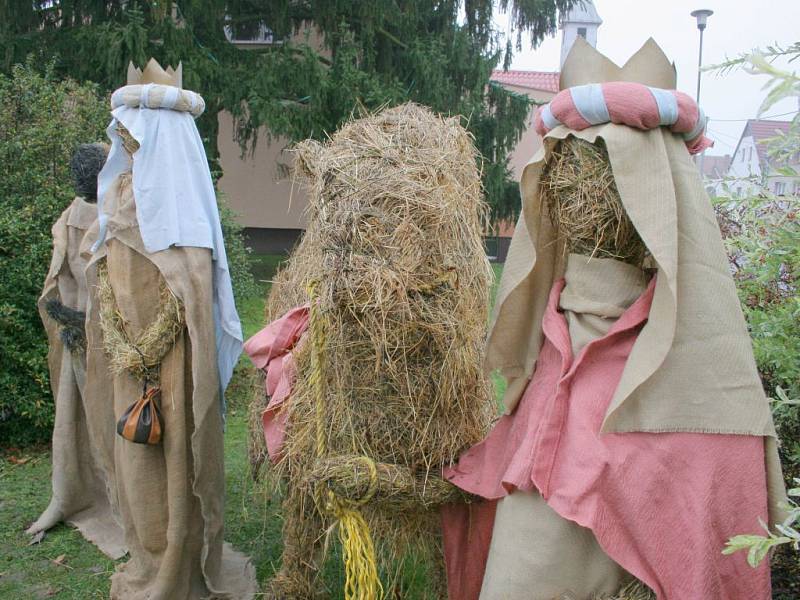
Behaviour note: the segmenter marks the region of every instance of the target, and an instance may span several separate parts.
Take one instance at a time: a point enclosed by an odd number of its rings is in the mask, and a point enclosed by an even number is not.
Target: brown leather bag
[[[160,387],[151,387],[143,392],[142,397],[127,409],[117,423],[117,433],[130,442],[154,445],[160,443],[163,430],[163,419],[157,401],[160,396]]]

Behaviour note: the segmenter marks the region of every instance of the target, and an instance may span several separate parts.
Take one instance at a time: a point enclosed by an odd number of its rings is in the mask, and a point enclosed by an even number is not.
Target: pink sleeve
[[[244,350],[248,355],[255,366],[260,369],[264,369],[272,359],[290,350],[296,343],[308,325],[308,305],[293,308],[278,319],[270,323],[265,327],[246,341],[244,345]]]
[[[266,377],[265,383],[266,393],[270,400],[262,415],[262,423],[268,452],[271,462],[276,462],[281,456],[285,438],[287,412],[283,408],[285,401],[290,397],[295,379],[296,371],[292,351],[299,343],[308,326],[310,308],[306,305],[292,309],[280,318],[272,322],[249,339],[244,345],[244,349],[256,367],[265,371]]]

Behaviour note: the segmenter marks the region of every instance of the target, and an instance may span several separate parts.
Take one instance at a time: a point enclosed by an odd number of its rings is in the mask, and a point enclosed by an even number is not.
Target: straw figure
[[[543,147],[524,170],[521,183],[523,206],[499,289],[487,350],[487,368],[500,370],[508,382],[504,403],[506,411],[483,441],[465,452],[444,477],[467,493],[483,499],[466,518],[444,524],[451,598],[461,600],[654,599],[767,600],[770,596],[769,566],[749,567],[744,556],[723,556],[722,550],[730,536],[761,531],[760,522],[781,523],[785,496],[770,409],[760,384],[747,331],[712,208],[690,156],[708,146],[703,114],[689,97],[675,90],[675,70],[652,39],[621,69],[579,38],[563,66],[560,93],[536,115],[536,129],[544,136]],[[463,539],[467,532],[476,532],[468,546],[448,545],[447,539]]]
[[[93,429],[113,437],[104,469],[112,488],[118,520],[123,529],[130,558],[112,574],[111,598],[130,600],[199,600],[207,598],[250,599],[256,590],[254,569],[247,558],[223,543],[224,472],[223,445],[224,392],[241,349],[241,330],[234,303],[215,195],[203,146],[194,121],[205,109],[201,96],[181,88],[181,68],[165,70],[153,59],[143,71],[130,66],[127,85],[112,94],[112,119],[107,131],[113,145],[99,179],[98,222],[93,229],[92,255],[86,271],[90,294],[87,312],[87,409]]]
[[[309,598],[320,592],[316,576],[322,565],[325,534],[335,524],[343,544],[347,598],[377,598],[392,586],[402,595],[397,578],[410,548],[432,565],[430,597],[445,596],[440,543],[440,505],[464,501],[467,496],[441,478],[442,469],[485,434],[493,408],[487,380],[480,367],[485,336],[490,271],[482,242],[486,215],[473,141],[455,118],[443,118],[420,106],[407,104],[347,123],[324,144],[308,141],[297,146],[297,171],[309,190],[308,230],[287,264],[274,281],[267,308],[268,326],[244,345],[256,365],[266,371],[267,394],[255,400],[253,414],[261,416],[268,454],[286,481],[282,567],[271,583],[271,598]],[[250,458],[257,467],[263,454]]]
[[[108,147],[103,144],[80,144],[73,154],[70,165],[76,196],[53,226],[53,252],[51,264],[38,305],[50,346],[48,359],[51,385],[55,404],[55,422],[52,441],[53,446],[52,497],[48,507],[28,530],[31,535],[45,531],[63,520],[77,527],[85,537],[111,558],[120,559],[126,552],[122,531],[113,518],[104,474],[101,467],[103,449],[108,447],[110,436],[91,438],[84,401],[86,376],[86,345],[85,326],[88,289],[84,272],[87,261],[80,249],[88,230],[97,219],[97,177],[107,157]]]

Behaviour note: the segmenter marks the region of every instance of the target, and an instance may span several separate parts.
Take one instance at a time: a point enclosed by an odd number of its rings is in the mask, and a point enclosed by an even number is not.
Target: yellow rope
[[[333,515],[338,521],[338,533],[342,545],[345,570],[344,600],[377,600],[383,597],[384,591],[378,575],[374,548],[368,524],[358,509],[373,496],[377,487],[377,469],[374,462],[367,457],[362,457],[369,468],[372,482],[368,493],[356,503],[339,497],[321,483],[317,490],[317,506]],[[325,412],[325,356],[326,336],[324,320],[320,312],[316,291],[316,282],[311,282],[308,287],[310,299],[309,330],[312,344],[310,382],[315,397],[316,453],[319,458],[326,456]]]

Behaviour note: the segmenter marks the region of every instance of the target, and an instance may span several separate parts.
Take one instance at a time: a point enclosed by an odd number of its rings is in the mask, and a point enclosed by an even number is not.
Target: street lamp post
[[[704,30],[706,29],[708,17],[712,16],[714,11],[707,9],[699,9],[691,12],[690,15],[696,18],[697,29],[699,30],[700,36],[697,79],[696,100],[698,107],[700,106],[701,72],[702,66],[703,40]],[[702,178],[703,161],[704,151],[698,157],[698,165]]]

